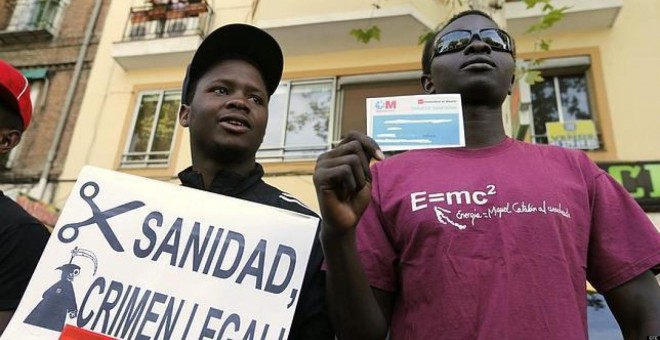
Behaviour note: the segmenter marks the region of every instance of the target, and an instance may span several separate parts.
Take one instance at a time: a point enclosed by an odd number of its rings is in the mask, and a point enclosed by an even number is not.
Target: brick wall
[[[32,124],[25,133],[19,150],[10,170],[0,171],[0,183],[29,183],[37,181],[45,164],[63,108],[67,92],[72,80],[76,61],[82,44],[86,27],[91,17],[94,4],[94,0],[70,0],[62,10],[63,15],[61,24],[52,37],[45,39],[21,38],[14,42],[0,43],[0,58],[7,61],[20,69],[46,68],[48,72],[48,80],[43,82],[45,86],[40,94],[39,103],[35,105]],[[49,177],[55,179],[59,176],[65,159],[71,137],[95,54],[104,19],[110,0],[103,0],[101,14],[95,28],[92,43],[89,47],[61,142]],[[0,36],[6,30],[13,8],[23,0],[0,0]]]

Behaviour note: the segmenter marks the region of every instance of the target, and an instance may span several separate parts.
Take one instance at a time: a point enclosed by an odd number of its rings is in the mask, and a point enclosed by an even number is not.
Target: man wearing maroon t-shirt
[[[487,14],[471,10],[457,15],[426,44],[422,60],[422,83],[425,93],[460,93],[462,100],[466,142],[465,148],[414,150],[386,159],[374,141],[360,133],[352,133],[337,147],[318,158],[314,179],[324,223],[320,237],[326,258],[328,302],[334,326],[340,339],[384,339],[389,332],[391,339],[583,339],[587,338],[585,288],[586,279],[604,295],[626,338],[637,339],[660,334],[660,289],[650,269],[660,263],[660,235],[630,195],[581,152],[552,146],[527,144],[505,136],[501,107],[514,82],[515,50],[513,41]],[[381,161],[368,168],[371,157]]]

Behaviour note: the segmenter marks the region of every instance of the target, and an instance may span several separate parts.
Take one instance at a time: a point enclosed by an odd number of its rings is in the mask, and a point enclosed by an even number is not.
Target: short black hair
[[[422,59],[421,61],[422,65],[422,70],[424,74],[430,74],[430,64],[433,57],[436,40],[438,34],[442,31],[449,25],[455,21],[463,17],[470,15],[479,15],[484,17],[494,22],[495,23],[494,19],[489,15],[482,11],[474,9],[469,9],[461,12],[455,15],[446,22],[440,29],[436,30],[432,37],[426,40],[423,50]],[[513,49],[512,53],[515,60],[515,43],[512,38]]]
[[[18,112],[4,101],[0,100],[0,127],[2,128],[13,129],[22,132],[24,131],[24,126],[22,118]]]

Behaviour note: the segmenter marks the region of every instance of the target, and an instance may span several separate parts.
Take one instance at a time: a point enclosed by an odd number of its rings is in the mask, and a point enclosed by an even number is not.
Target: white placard
[[[287,339],[318,223],[317,218],[216,194],[92,167],[84,167],[64,208],[26,292],[2,339],[58,339],[63,323],[121,339],[211,339],[222,338]]]

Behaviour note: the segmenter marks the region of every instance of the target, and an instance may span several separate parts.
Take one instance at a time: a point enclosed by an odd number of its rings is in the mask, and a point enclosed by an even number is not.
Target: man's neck
[[[463,105],[463,111],[466,146],[468,148],[478,148],[491,146],[497,144],[506,138],[503,124],[501,107],[496,108],[485,106],[475,106]]]

